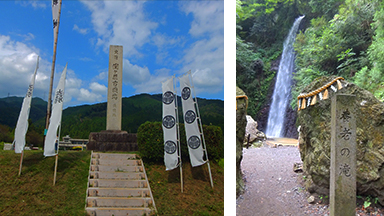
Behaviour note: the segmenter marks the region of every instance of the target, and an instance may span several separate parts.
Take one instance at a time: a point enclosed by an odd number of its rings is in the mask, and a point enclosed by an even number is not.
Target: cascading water
[[[279,137],[283,136],[284,123],[286,110],[289,103],[290,98],[290,94],[292,82],[292,73],[294,69],[294,57],[295,59],[293,44],[295,40],[299,25],[304,16],[300,16],[300,17],[296,19],[284,43],[283,54],[280,63],[272,99],[272,103],[270,109],[268,119],[266,134],[269,137]]]

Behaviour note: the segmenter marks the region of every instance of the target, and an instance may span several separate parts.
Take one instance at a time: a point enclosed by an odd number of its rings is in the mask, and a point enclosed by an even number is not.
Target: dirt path
[[[264,215],[262,216],[277,215],[328,215],[328,206],[320,204],[308,205],[307,198],[311,195],[305,191],[301,184],[302,175],[293,172],[293,164],[296,162],[301,162],[299,152],[297,147],[289,146],[280,146],[276,148],[272,148],[268,146],[259,148],[251,148],[243,150],[242,169],[246,180],[245,184],[246,186],[245,193],[237,199],[237,216],[241,216]]]

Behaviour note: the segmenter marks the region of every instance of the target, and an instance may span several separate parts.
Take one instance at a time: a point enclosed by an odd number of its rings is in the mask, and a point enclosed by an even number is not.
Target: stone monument
[[[108,87],[106,131],[92,132],[89,136],[89,141],[87,145],[87,150],[106,151],[136,151],[138,150],[136,134],[129,134],[125,131],[121,131],[122,107],[122,88],[123,48],[122,46],[110,45],[109,56],[108,86]]]
[[[331,154],[330,177],[330,216],[336,216],[340,215],[347,216],[355,216],[356,200],[356,122],[355,99],[355,95],[349,95],[337,94],[332,98],[331,113]]]
[[[121,130],[121,125],[122,91],[122,69],[123,65],[122,61],[123,55],[122,56],[123,50],[123,46],[115,46],[111,45],[109,52],[109,62],[108,85],[108,90],[107,111],[107,115],[106,130],[117,130],[117,131]]]

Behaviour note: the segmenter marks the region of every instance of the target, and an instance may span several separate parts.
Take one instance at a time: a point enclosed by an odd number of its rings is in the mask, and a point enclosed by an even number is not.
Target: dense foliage
[[[383,79],[382,74],[384,67],[382,63],[383,51],[383,9],[376,0],[367,1],[363,0],[346,0],[339,8],[338,14],[329,20],[323,17],[315,18],[311,20],[311,26],[296,37],[295,49],[297,53],[296,62],[297,71],[294,77],[297,83],[292,93],[293,98],[296,98],[303,88],[316,78],[323,75],[337,75],[354,82],[360,86],[373,92],[380,99],[384,99],[383,90]],[[295,100],[292,100],[292,106],[295,106]]]
[[[296,17],[299,16],[298,5],[297,1],[287,0],[243,0],[245,1],[236,0],[236,7],[237,16],[236,43],[237,47],[236,56],[236,84],[245,92],[249,99],[248,115],[256,116],[258,112],[267,101],[267,97],[270,92],[272,83],[277,71],[276,61],[281,54],[283,41],[291,26]]]
[[[138,145],[140,154],[144,160],[157,163],[164,161],[164,146],[162,125],[161,122],[146,122],[139,127],[137,135],[138,139]],[[223,133],[220,127],[216,126],[211,126],[203,125],[203,130],[208,153],[209,160],[219,161],[219,159],[224,158],[224,144]],[[184,124],[180,124],[179,128],[180,132],[180,145],[181,149],[182,161],[190,161],[189,156],[188,149],[185,137],[185,131]]]
[[[305,15],[295,42],[296,58],[296,71],[294,75],[294,85],[292,89],[292,107],[296,106],[296,98],[303,88],[316,78],[325,75],[334,75],[341,76],[372,92],[378,99],[384,99],[384,52],[384,2],[376,0],[241,0],[236,1],[237,22],[236,31],[237,35],[236,40],[237,48],[236,61],[237,85],[244,90],[249,98],[249,104],[248,113],[257,118],[259,110],[269,99],[274,78],[277,71],[276,64],[283,48],[282,44],[295,19],[300,15]]]

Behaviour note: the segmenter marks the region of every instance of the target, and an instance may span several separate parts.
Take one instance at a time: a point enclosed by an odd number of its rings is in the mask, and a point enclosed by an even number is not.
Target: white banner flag
[[[192,92],[190,83],[189,79],[190,73],[187,74],[180,78],[179,77],[180,83],[181,94],[182,100],[183,114],[184,118],[185,130],[187,141],[188,148],[191,162],[192,167],[203,165],[206,161],[203,160],[204,151],[202,145],[201,133],[198,126],[196,109],[195,108],[195,104],[191,94]]]
[[[59,143],[57,131],[59,126],[61,123],[62,111],[64,98],[65,78],[66,80],[67,65],[66,65],[63,71],[58,85],[56,89],[55,94],[53,101],[53,106],[48,129],[45,139],[44,146],[44,156],[55,156],[56,154],[56,150],[58,150],[58,141]],[[56,143],[57,141],[57,145],[56,147]]]
[[[59,13],[61,5],[61,0],[60,1],[60,3],[59,4],[59,0],[52,0],[52,13],[53,21],[54,37],[54,42],[55,42],[58,35],[58,31],[57,30],[59,26]]]
[[[173,83],[174,77],[162,83],[162,88],[163,96],[162,94],[163,110],[163,118],[162,123],[164,142],[164,161],[166,166],[166,170],[171,170],[178,167],[179,163],[179,144],[177,138],[177,127],[178,121],[177,123],[176,102],[176,98],[174,92],[174,88]]]
[[[17,123],[16,129],[15,130],[15,134],[14,141],[13,141],[15,149],[15,153],[22,153],[23,150],[25,146],[25,136],[27,132],[28,128],[28,120],[29,116],[30,108],[33,92],[36,74],[39,66],[39,55],[37,58],[37,64],[29,86],[28,89],[27,93],[23,101],[22,106]]]

